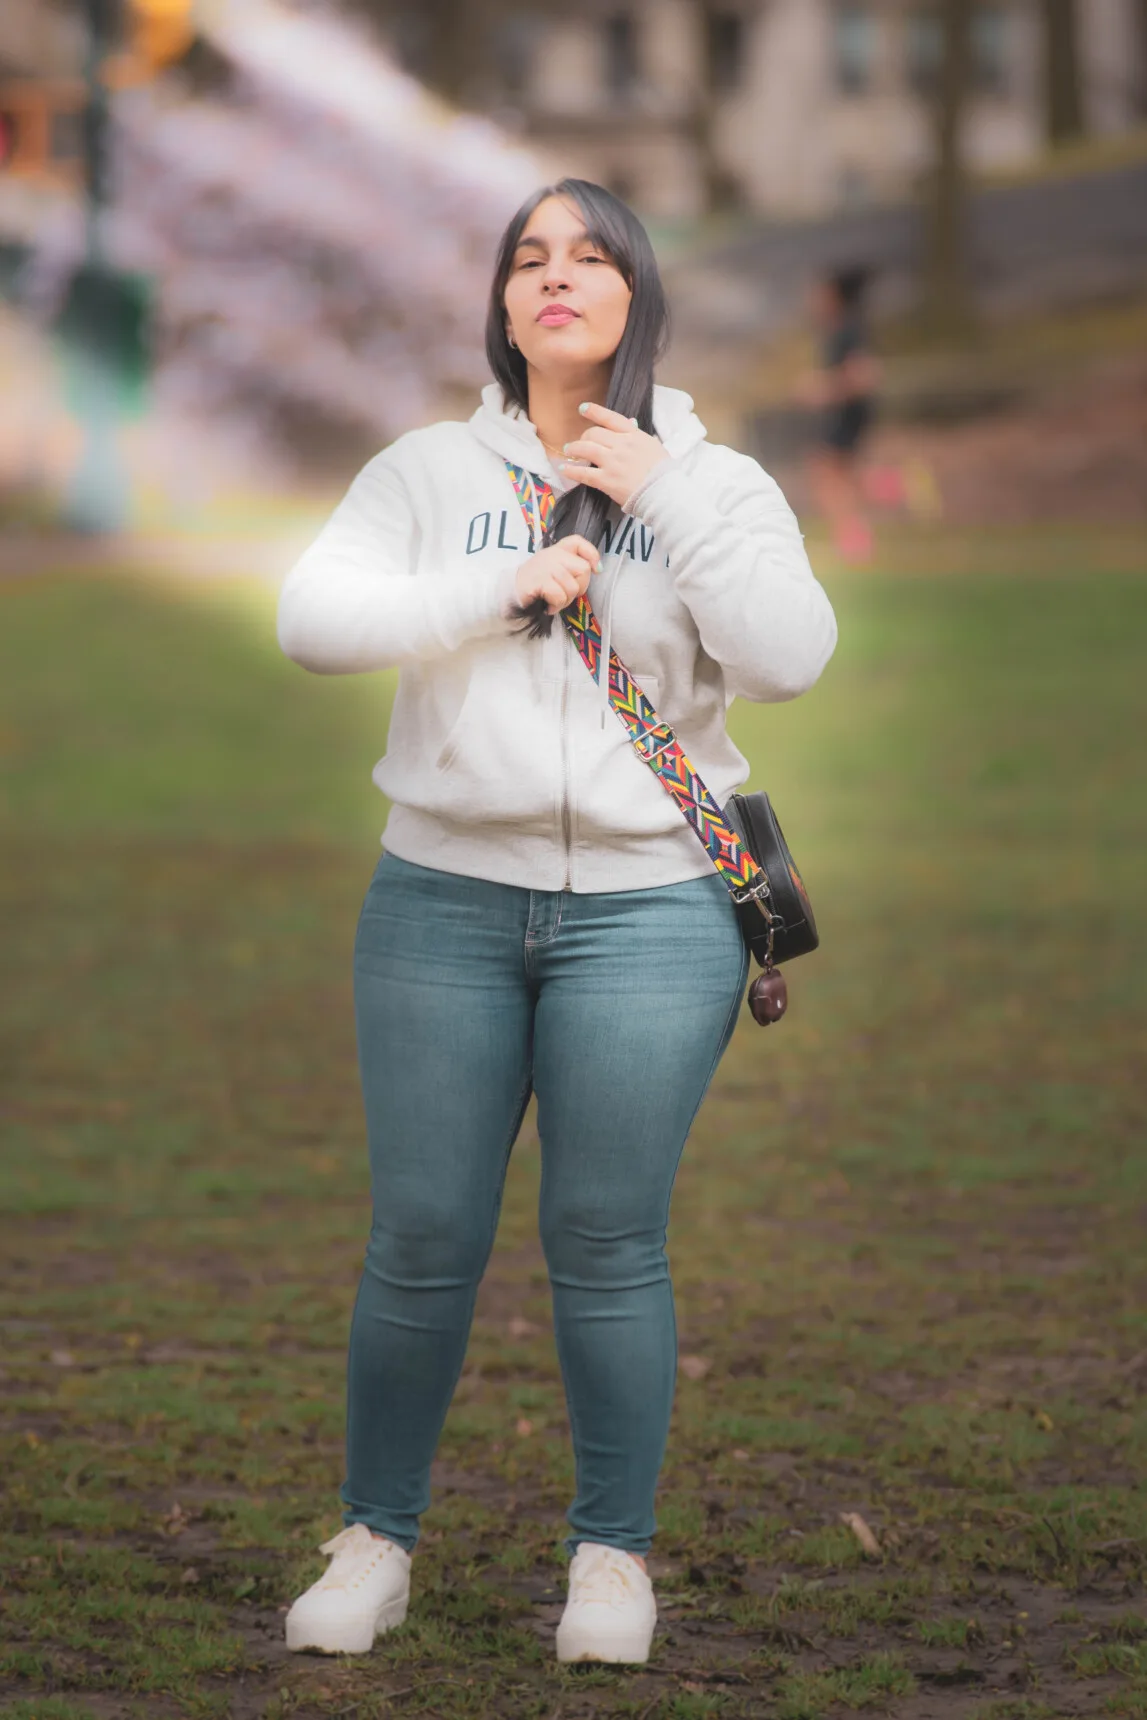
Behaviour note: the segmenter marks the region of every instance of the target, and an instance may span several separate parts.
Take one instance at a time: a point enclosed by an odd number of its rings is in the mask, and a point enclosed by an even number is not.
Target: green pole
[[[74,529],[89,534],[121,532],[128,518],[130,499],[128,480],[117,445],[119,387],[114,353],[92,340],[81,344],[68,355],[72,373],[72,396],[83,435],[81,457],[72,478],[66,502],[66,517]],[[103,75],[104,61],[114,38],[114,0],[83,0],[87,37],[85,68],[87,99],[84,120],[86,225],[86,272],[90,280],[105,273],[104,211],[109,198],[109,102]]]

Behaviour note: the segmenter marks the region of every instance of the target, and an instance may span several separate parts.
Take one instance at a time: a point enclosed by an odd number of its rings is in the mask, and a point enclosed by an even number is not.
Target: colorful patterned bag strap
[[[738,905],[753,900],[767,913],[769,892],[767,876],[748,852],[684,752],[669,725],[661,720],[612,647],[609,656],[609,699],[638,754],[655,773],[689,823]],[[550,484],[506,460],[507,466],[530,534],[530,552],[549,543],[556,500]],[[596,679],[602,644],[600,624],[584,594],[560,614],[564,624],[590,674]]]

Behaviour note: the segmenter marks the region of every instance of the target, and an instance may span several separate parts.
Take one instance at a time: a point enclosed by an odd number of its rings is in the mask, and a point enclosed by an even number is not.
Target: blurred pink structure
[[[522,198],[548,175],[544,164],[503,137],[491,121],[447,109],[389,61],[374,40],[331,12],[294,12],[277,0],[231,0],[206,8],[201,30],[214,67],[206,90],[176,78],[115,96],[116,197],[105,226],[107,249],[118,266],[148,272],[157,285],[156,432],[165,421],[210,426],[233,451],[272,457],[280,425],[338,427],[378,444],[440,412],[445,400],[488,379],[482,346],[485,302],[497,235]],[[46,319],[83,245],[82,211],[70,196],[43,200],[32,220],[33,264],[24,272],[25,303]]]

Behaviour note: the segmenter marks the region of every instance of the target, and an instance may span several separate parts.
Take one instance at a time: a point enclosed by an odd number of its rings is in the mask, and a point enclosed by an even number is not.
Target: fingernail
[[[587,402],[579,403],[578,412],[584,413],[588,410],[591,403]]]
[[[563,453],[567,453],[569,451],[571,444],[567,443],[562,445],[562,449]]]

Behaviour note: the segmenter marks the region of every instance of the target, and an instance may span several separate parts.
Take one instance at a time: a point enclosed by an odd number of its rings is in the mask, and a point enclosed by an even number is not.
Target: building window
[[[1010,84],[1011,40],[1011,18],[1008,8],[1002,5],[978,5],[973,17],[972,39],[973,81],[978,92],[986,95],[1003,96],[1007,94]]]
[[[977,94],[1001,96],[1008,92],[1012,54],[1011,32],[1012,18],[1008,7],[1001,4],[980,4],[975,7],[971,23],[971,83]],[[906,18],[906,57],[908,82],[917,93],[924,96],[932,96],[938,87],[943,55],[943,26],[935,5],[918,5]]]
[[[529,15],[515,10],[503,20],[497,32],[497,61],[502,93],[512,101],[521,103],[524,99],[530,86],[535,46],[535,19]]]
[[[929,96],[937,89],[943,53],[943,25],[933,6],[916,7],[908,16],[905,23],[905,45],[907,78],[911,87],[917,94]]]
[[[865,93],[871,86],[876,53],[876,22],[868,6],[862,4],[842,3],[837,6],[834,20],[836,73],[837,83],[842,93],[853,95]]]
[[[708,69],[711,88],[721,94],[730,93],[741,86],[746,34],[744,16],[738,11],[707,11],[705,16]]]
[[[606,17],[604,29],[605,63],[605,80],[609,92],[615,96],[629,93],[638,80],[637,35],[633,13],[619,12]]]

